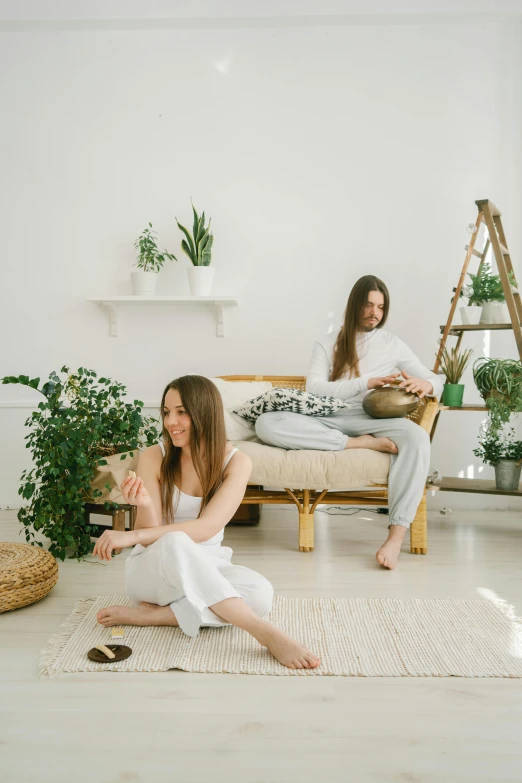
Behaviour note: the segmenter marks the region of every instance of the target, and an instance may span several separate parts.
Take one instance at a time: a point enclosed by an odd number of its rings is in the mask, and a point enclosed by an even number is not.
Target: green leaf
[[[213,236],[211,233],[208,238],[208,242],[207,242],[202,254],[203,266],[209,266],[211,261],[211,256],[213,241]]]
[[[182,247],[189,257],[192,260],[196,258],[196,252],[194,243],[188,231],[176,218],[176,221],[179,228],[184,234],[187,240],[184,247],[184,239],[182,242]]]
[[[196,261],[197,259],[193,255],[189,247],[184,239],[183,239],[181,243],[181,246],[183,250],[190,259],[193,264],[197,266]]]

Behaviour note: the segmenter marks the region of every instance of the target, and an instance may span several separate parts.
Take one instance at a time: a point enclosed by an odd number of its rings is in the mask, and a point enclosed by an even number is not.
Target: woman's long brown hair
[[[363,309],[367,302],[370,291],[380,291],[384,297],[383,316],[376,328],[382,328],[386,322],[389,311],[389,292],[383,281],[372,275],[366,275],[357,280],[350,293],[345,312],[343,325],[339,333],[334,347],[332,372],[330,380],[335,381],[342,377],[345,373],[349,372],[349,377],[360,377],[359,362],[356,345],[357,332],[360,331],[360,321]]]
[[[203,492],[200,514],[216,492],[222,482],[223,467],[226,444],[226,434],[222,398],[216,386],[207,378],[196,375],[186,375],[172,381],[164,390],[161,403],[162,434],[165,452],[160,471],[160,480],[165,524],[170,524],[174,521],[173,495],[176,482],[181,486],[181,449],[174,446],[164,423],[164,410],[166,394],[172,389],[176,389],[179,393],[183,407],[191,419],[190,440],[191,458]]]

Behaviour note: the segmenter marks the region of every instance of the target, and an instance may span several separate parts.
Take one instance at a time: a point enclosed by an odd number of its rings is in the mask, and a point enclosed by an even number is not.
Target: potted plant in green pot
[[[442,354],[440,367],[443,373],[446,377],[446,382],[444,386],[442,398],[443,404],[452,407],[461,407],[462,405],[465,385],[460,383],[463,374],[470,360],[473,351],[470,349],[460,352],[455,348],[451,348],[449,351],[445,348]]]
[[[189,285],[192,296],[210,296],[214,279],[214,268],[210,266],[213,241],[213,235],[210,231],[210,218],[207,226],[205,226],[205,215],[204,211],[200,217],[192,204],[193,214],[193,229],[192,234],[176,219],[178,226],[185,236],[181,244],[183,250],[189,258],[192,265],[188,270]]]
[[[133,245],[138,252],[138,259],[136,263],[138,271],[131,273],[132,290],[134,295],[149,296],[153,295],[156,289],[157,275],[167,259],[170,260],[177,260],[174,255],[166,251],[160,253],[156,241],[157,232],[152,230],[152,225],[150,221],[147,227]]]
[[[87,500],[101,501],[104,494],[101,489],[93,489],[92,484],[99,466],[103,466],[112,455],[119,454],[121,460],[127,460],[129,453],[158,442],[159,437],[156,420],[142,414],[143,403],[137,399],[130,403],[125,401],[126,387],[108,378],[97,378],[96,372],[83,368],[71,373],[65,365],[58,373],[52,372],[48,381],[40,385],[40,379],[22,375],[3,377],[2,384],[23,384],[42,394],[42,400],[25,423],[30,431],[26,439],[26,447],[31,451],[34,467],[22,473],[19,495],[30,504],[19,509],[18,518],[24,527],[27,541],[35,540],[36,531],[50,538],[49,552],[63,561],[68,552],[79,558],[92,551],[89,528],[84,515],[84,505]]]
[[[522,469],[522,440],[517,440],[513,428],[506,434],[488,426],[483,431],[479,443],[479,447],[474,450],[474,454],[481,459],[484,464],[488,464],[494,467],[496,488],[500,490],[515,491],[519,489],[520,478]]]

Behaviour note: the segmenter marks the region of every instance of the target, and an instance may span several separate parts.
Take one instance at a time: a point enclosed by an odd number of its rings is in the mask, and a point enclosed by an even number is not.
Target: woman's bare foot
[[[256,637],[261,644],[267,647],[270,652],[282,665],[293,669],[314,668],[320,665],[320,659],[299,643],[275,627],[266,624],[267,627]]]
[[[403,541],[407,528],[401,525],[391,525],[388,537],[386,541],[376,554],[377,562],[382,566],[390,570],[394,569],[397,563]]]
[[[344,449],[369,449],[394,454],[398,454],[398,449],[396,445],[393,441],[386,437],[379,438],[372,435],[364,435],[356,437],[350,437]]]
[[[178,622],[169,606],[160,606],[150,603],[142,602],[136,607],[129,607],[120,605],[116,605],[100,610],[97,615],[98,622],[106,627],[118,625],[145,626],[177,626]]]

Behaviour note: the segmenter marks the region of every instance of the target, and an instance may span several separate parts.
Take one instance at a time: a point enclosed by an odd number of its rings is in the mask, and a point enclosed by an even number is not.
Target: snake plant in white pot
[[[157,234],[152,229],[152,224],[149,222],[148,226],[134,244],[135,249],[138,251],[138,259],[136,263],[138,271],[131,273],[132,290],[134,295],[149,296],[153,295],[155,291],[158,274],[166,260],[177,260],[174,255],[165,251],[160,253],[157,246],[156,238]]]
[[[205,226],[205,215],[204,211],[200,217],[192,204],[194,218],[192,235],[176,218],[178,226],[185,236],[181,243],[182,249],[190,259],[192,265],[188,270],[189,285],[192,296],[210,296],[213,284],[215,270],[210,265],[213,240],[213,235],[210,231],[210,218],[207,226]]]

